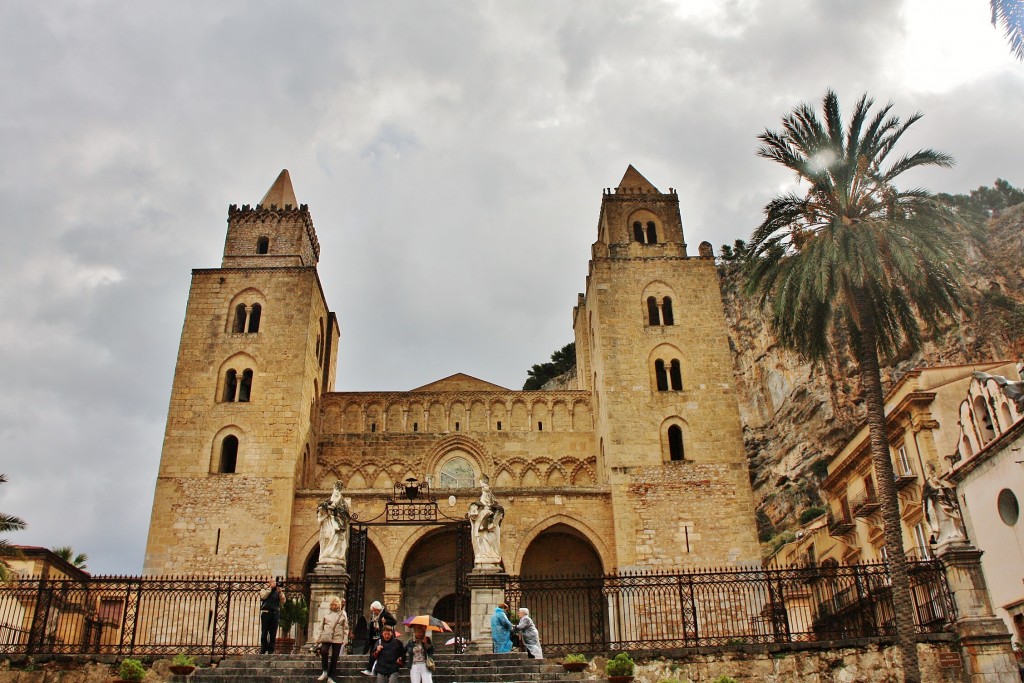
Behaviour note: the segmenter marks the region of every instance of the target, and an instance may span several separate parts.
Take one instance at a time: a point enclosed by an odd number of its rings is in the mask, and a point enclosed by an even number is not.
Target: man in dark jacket
[[[405,646],[399,639],[395,638],[392,626],[384,625],[381,630],[381,640],[374,650],[374,655],[376,659],[376,665],[374,669],[376,676],[376,683],[397,683],[400,668],[403,664],[405,652]]]
[[[371,615],[367,625],[367,637],[364,649],[364,654],[369,653],[366,669],[361,672],[365,675],[373,676],[374,656],[374,650],[381,640],[382,627],[388,625],[393,627],[397,624],[397,620],[391,613],[387,611],[379,601],[374,601],[370,606]]]
[[[260,654],[273,654],[275,649],[276,636],[279,625],[280,609],[284,601],[284,596],[275,579],[271,578],[260,592],[261,642]]]

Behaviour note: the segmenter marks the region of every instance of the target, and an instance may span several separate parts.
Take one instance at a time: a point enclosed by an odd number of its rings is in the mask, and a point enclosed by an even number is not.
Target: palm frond
[[[990,5],[992,12],[992,23],[994,27],[1001,24],[1003,28],[1005,37],[1009,44],[1011,51],[1018,60],[1024,61],[1024,5],[1018,0],[990,0]]]

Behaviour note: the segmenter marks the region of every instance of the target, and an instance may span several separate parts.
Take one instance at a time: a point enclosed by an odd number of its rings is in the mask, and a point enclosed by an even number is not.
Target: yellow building
[[[900,506],[904,547],[910,558],[929,558],[931,533],[924,515],[922,495],[926,478],[942,477],[949,467],[949,456],[957,451],[960,442],[961,404],[968,392],[974,371],[1017,377],[1016,365],[1005,360],[969,365],[943,366],[909,371],[888,392],[885,399],[886,419]],[[827,477],[822,481],[821,490],[828,515],[803,527],[797,540],[780,548],[768,562],[780,566],[830,561],[845,564],[881,560],[885,556],[882,518],[868,440],[868,428],[865,423],[829,461]]]
[[[286,170],[258,205],[229,208],[226,246],[220,268],[194,270],[174,380],[144,567],[145,574],[304,575],[316,565],[319,545],[315,508],[340,480],[359,524],[383,519],[387,500],[401,494],[406,479],[426,484],[443,520],[463,520],[484,476],[506,510],[500,539],[503,571],[518,575],[596,574],[618,570],[748,565],[759,561],[751,493],[718,278],[709,243],[701,244],[699,257],[688,256],[676,191],[661,192],[630,166],[616,188],[604,191],[585,289],[572,311],[577,360],[575,385],[552,391],[514,391],[461,373],[408,391],[335,392],[340,326],[323,295],[318,274],[319,244],[308,208],[298,203]],[[367,593],[404,613],[425,610],[444,615],[452,599],[452,571],[460,544],[453,524],[394,525],[369,523],[360,567],[350,567]]]

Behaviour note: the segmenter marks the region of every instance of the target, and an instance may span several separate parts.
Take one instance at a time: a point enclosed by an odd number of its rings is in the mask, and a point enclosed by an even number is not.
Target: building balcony
[[[850,500],[850,505],[853,516],[859,518],[866,518],[871,516],[878,512],[881,507],[876,495],[872,492],[866,492]]]
[[[844,516],[837,517],[831,511],[828,515],[828,532],[831,537],[842,537],[847,536],[855,530],[855,524],[852,519]]]
[[[894,476],[894,483],[898,491],[901,490],[910,484],[917,481],[917,475],[911,472],[909,473],[902,473],[897,472]]]

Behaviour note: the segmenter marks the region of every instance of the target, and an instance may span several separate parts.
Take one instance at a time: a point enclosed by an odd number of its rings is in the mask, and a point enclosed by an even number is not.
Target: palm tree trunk
[[[857,350],[861,382],[865,397],[870,449],[877,491],[884,521],[884,536],[892,582],[892,599],[895,613],[896,637],[901,656],[905,683],[921,683],[918,658],[914,606],[911,594],[904,548],[900,513],[889,446],[877,346],[877,337],[873,318],[869,315],[859,316],[860,326]],[[866,293],[861,289],[856,298],[865,297]],[[853,304],[860,309],[858,301]]]

